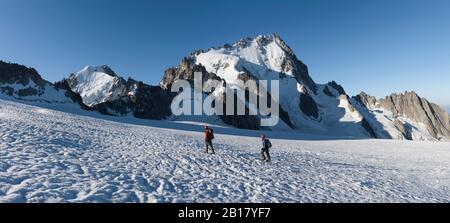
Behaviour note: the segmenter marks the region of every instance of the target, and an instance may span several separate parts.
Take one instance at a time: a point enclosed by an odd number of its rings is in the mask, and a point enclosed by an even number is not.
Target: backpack
[[[210,138],[211,140],[215,138],[214,137],[213,129],[209,129],[210,131]]]
[[[272,144],[269,139],[265,139],[267,144],[267,148],[271,148],[272,146]]]

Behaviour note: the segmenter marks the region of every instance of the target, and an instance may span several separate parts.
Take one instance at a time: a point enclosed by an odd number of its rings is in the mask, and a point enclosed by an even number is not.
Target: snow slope
[[[152,126],[127,124],[62,112],[0,99],[0,202],[7,202],[426,202],[450,202],[450,143],[384,140],[299,140],[305,136],[293,133],[267,133],[274,146],[272,150],[273,164],[264,164],[259,161],[259,132],[246,130],[221,128],[216,131],[215,144],[217,155],[204,154],[201,126],[180,124],[177,130],[174,124],[162,121],[141,121]]]

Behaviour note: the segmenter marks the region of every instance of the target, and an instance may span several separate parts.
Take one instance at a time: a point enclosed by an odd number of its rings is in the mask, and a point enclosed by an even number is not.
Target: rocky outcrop
[[[256,37],[257,41],[262,42],[269,43],[274,40],[284,51],[287,55],[281,63],[282,71],[287,72],[291,72],[299,83],[303,83],[311,90],[315,93],[317,90],[317,86],[309,74],[307,66],[303,62],[298,59],[296,55],[293,51],[278,34],[274,33],[270,35],[263,35]]]
[[[442,140],[450,140],[450,121],[448,113],[446,112],[437,105],[430,102],[424,98],[419,97],[415,92],[407,92],[399,94],[392,94],[384,98],[378,100],[374,97],[362,92],[352,98],[358,103],[365,107],[368,115],[374,116],[374,113],[384,114],[380,118],[384,120],[377,125],[389,124],[397,130],[389,133],[390,138],[396,139],[419,140],[424,140],[429,135],[435,139]],[[427,134],[424,135],[419,132],[426,131]],[[426,130],[422,130],[421,126],[425,126]]]
[[[267,102],[268,106],[271,106],[271,99],[272,97],[268,91],[258,84],[257,79],[248,69],[244,68],[243,67],[244,72],[238,75],[238,79],[242,80],[244,83],[250,80],[255,81],[260,92],[261,91],[266,91],[268,96],[267,98]],[[293,125],[289,117],[289,113],[285,111],[279,103],[279,118],[291,128],[293,128]],[[249,94],[257,94],[257,98],[259,101],[259,97],[258,92],[249,92],[248,89],[245,89],[246,95],[246,101],[250,100],[249,99]],[[255,121],[259,121],[259,119]],[[259,129],[259,124],[258,127]]]
[[[18,84],[26,86],[32,81],[39,87],[45,87],[45,84],[49,84],[49,82],[45,81],[34,68],[29,68],[25,66],[19,64],[13,63],[7,63],[3,61],[0,61],[0,83],[7,84]]]
[[[372,138],[378,138],[376,133],[375,132],[373,128],[368,121],[364,118],[362,118],[361,123],[362,127],[367,131]]]
[[[15,95],[19,97],[24,97],[29,96],[38,95],[42,94],[45,89],[45,85],[51,85],[51,83],[44,80],[34,68],[29,68],[25,66],[19,64],[11,63],[7,63],[0,60],[0,92],[7,95],[11,96]]]
[[[318,112],[318,108],[315,102],[311,96],[309,96],[309,94],[305,92],[306,93],[301,93],[300,100],[300,105],[299,105],[302,112],[306,115],[312,118],[317,119],[319,114]]]
[[[232,115],[219,115],[220,119],[226,124],[234,126],[238,128],[255,130],[260,129],[260,120],[257,116],[253,115],[249,115],[249,110],[246,106],[245,109],[245,115],[236,115],[237,111],[237,104],[240,103],[244,103],[238,99],[236,94],[237,93],[233,92],[234,96],[234,102],[235,100],[233,111],[234,109],[234,114]],[[226,99],[225,95],[222,95],[217,102],[222,103],[223,103],[224,114],[226,114],[225,112],[227,108]]]
[[[103,65],[100,67],[102,71],[103,72],[109,75],[114,77],[118,77],[118,75],[107,65]]]
[[[202,78],[203,84],[209,80],[216,80],[226,84],[225,80],[222,79],[213,73],[207,72],[205,68],[200,63],[199,65],[195,64],[192,57],[184,57],[179,66],[170,68],[166,70],[162,79],[160,82],[160,85],[163,89],[170,90],[171,85],[177,80],[187,80],[193,87],[194,81],[194,72],[202,72]],[[253,115],[249,115],[249,111],[247,107],[245,107],[245,115],[219,115],[219,118],[226,124],[234,126],[238,128],[251,129],[260,129],[259,120],[257,116]],[[226,108],[226,99],[225,95],[221,95],[216,97],[216,103],[223,103],[223,114],[225,114]],[[244,79],[248,79],[253,78],[250,73],[243,74],[240,76]],[[235,95],[235,111],[238,103],[244,103],[237,100],[239,100]]]
[[[377,99],[373,96],[371,96],[365,93],[366,92],[362,92],[355,96],[353,96],[354,99],[360,103],[368,108],[375,108],[377,101]]]
[[[36,101],[50,103],[71,103],[73,102],[79,104],[81,108],[88,110],[90,109],[83,103],[80,95],[72,91],[65,80],[57,82],[53,84],[42,78],[36,70],[22,65],[11,63],[7,63],[0,61],[0,92],[9,96],[13,96],[14,98],[29,101]]]
[[[164,75],[160,82],[160,86],[165,89],[170,89],[170,88],[174,81],[179,80],[185,80],[189,82],[193,85],[194,77],[194,72],[198,72],[202,73],[202,78],[203,82],[210,80],[216,80],[221,81],[223,80],[213,73],[207,72],[204,66],[195,64],[193,57],[184,57],[178,67],[173,67],[165,70]]]
[[[390,111],[394,114],[400,116],[406,117],[417,122],[425,124],[426,128],[433,137],[437,138],[441,137],[450,138],[450,121],[448,113],[446,112],[437,105],[430,102],[424,98],[419,97],[415,92],[406,92],[402,94],[391,94],[391,95],[379,100],[379,105],[380,107]]]
[[[293,51],[280,37],[280,36],[275,33],[271,35],[267,36],[263,35],[261,38],[269,39],[265,41],[270,41],[275,40],[280,46],[288,55],[282,63],[282,67],[284,71],[292,71],[292,73],[299,83],[302,83],[309,87],[313,92],[317,92],[317,86],[310,76],[308,71],[308,67],[301,61],[297,57]]]
[[[170,107],[174,94],[158,86],[152,86],[139,82],[135,82],[136,87],[134,94],[127,94],[117,99],[108,101],[94,105],[91,109],[98,111],[103,114],[112,115],[124,115],[131,114],[136,118],[160,120],[168,117],[172,114]],[[130,84],[135,81],[130,80],[126,83]]]
[[[399,131],[401,135],[399,135],[398,134],[397,139],[402,139],[413,140],[412,136],[411,127],[406,124],[402,122],[398,119],[395,119],[393,122],[393,124],[398,131]]]
[[[337,91],[339,95],[346,95],[346,93],[342,86],[338,84],[334,81],[330,81],[332,82],[328,82],[327,85],[327,86],[331,87]]]
[[[335,96],[330,90],[328,86],[325,86],[323,90],[323,93],[328,96],[332,97],[336,97]]]

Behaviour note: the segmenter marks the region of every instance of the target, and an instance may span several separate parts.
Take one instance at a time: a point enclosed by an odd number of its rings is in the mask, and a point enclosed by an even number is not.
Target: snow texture
[[[259,155],[260,145],[259,132],[215,126],[215,142],[216,156],[204,153],[202,126],[188,122],[179,123],[104,116],[91,112],[77,111],[81,115],[48,109],[56,105],[36,106],[0,99],[0,202],[7,202],[450,202],[450,143],[388,140],[355,140],[318,138],[295,132],[266,132],[274,146],[271,150],[273,163],[261,163]],[[119,123],[116,119],[130,123]]]

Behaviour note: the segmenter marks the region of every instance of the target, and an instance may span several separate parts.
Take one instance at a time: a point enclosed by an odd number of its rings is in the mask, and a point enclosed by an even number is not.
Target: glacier
[[[332,138],[295,132],[264,132],[271,140],[274,146],[271,151],[273,162],[269,164],[259,162],[260,131],[238,129],[224,126],[214,126],[216,155],[209,155],[204,152],[202,125],[194,120],[189,122],[143,120],[132,117],[120,117],[108,116],[75,108],[75,104],[56,104],[31,102],[6,98],[0,100],[0,198],[0,202],[222,202],[450,202],[450,149],[450,142],[401,141],[396,140]]]

